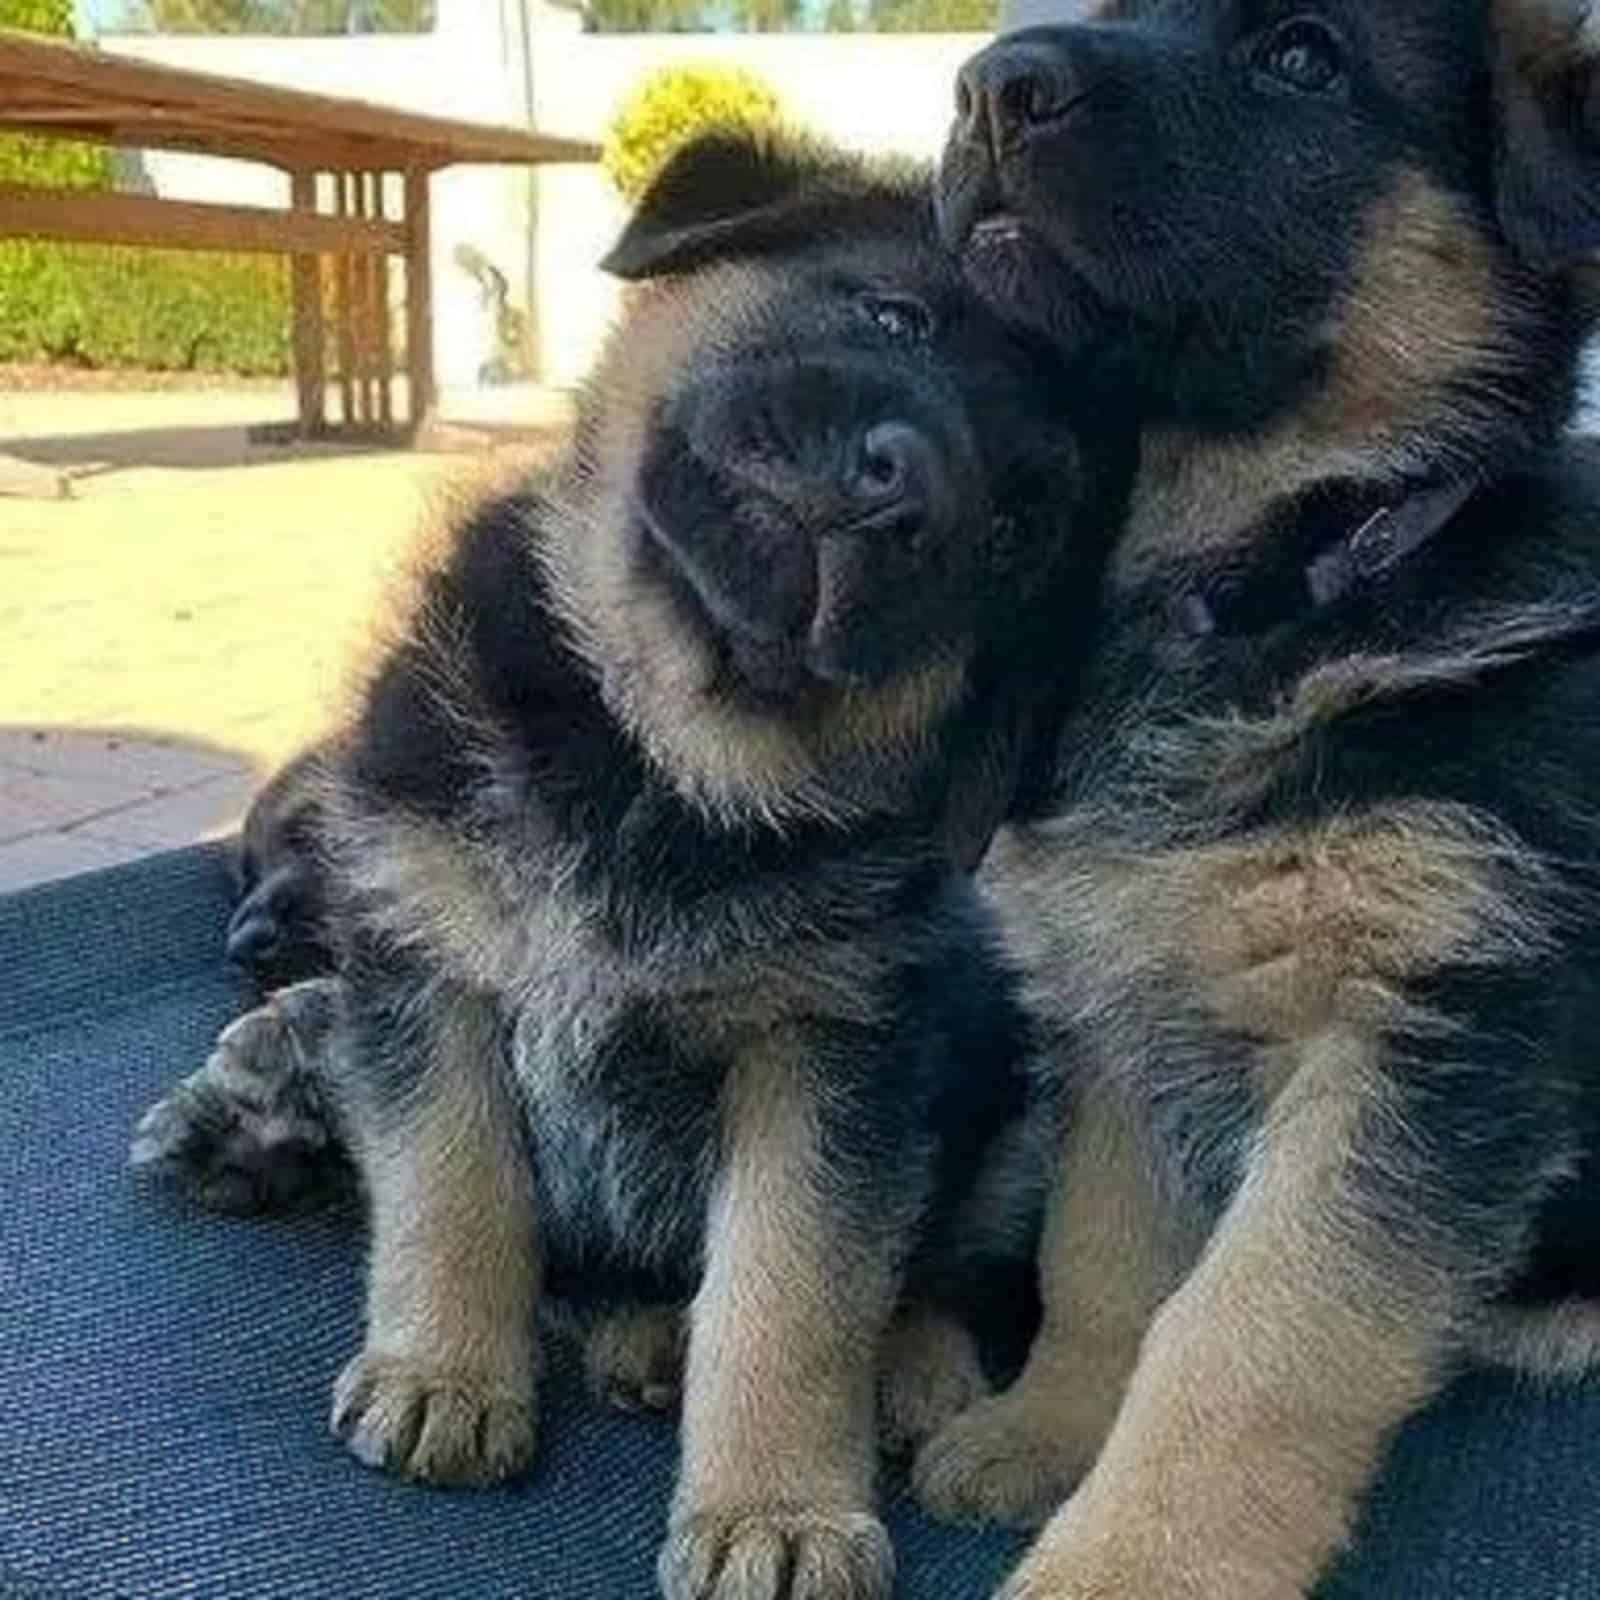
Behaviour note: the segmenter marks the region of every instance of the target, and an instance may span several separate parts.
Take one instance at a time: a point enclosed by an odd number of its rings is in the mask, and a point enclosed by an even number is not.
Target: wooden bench
[[[139,194],[0,185],[0,236],[205,250],[255,251],[287,255],[292,263],[293,359],[300,437],[413,437],[435,409],[430,266],[429,176],[450,164],[590,163],[599,153],[591,143],[505,127],[458,121],[124,58],[80,45],[0,29],[0,129],[125,147],[179,150],[267,163],[290,175],[290,209],[173,201]],[[388,312],[388,258],[404,261],[406,416],[398,416]],[[400,179],[400,215],[387,215],[389,174]],[[340,420],[330,422],[326,394],[331,380],[340,390]],[[332,273],[332,330],[322,294],[324,268]],[[319,207],[319,190],[331,199],[331,210]]]

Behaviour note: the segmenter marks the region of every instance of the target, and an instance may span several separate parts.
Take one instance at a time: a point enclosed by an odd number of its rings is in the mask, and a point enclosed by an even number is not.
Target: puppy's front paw
[[[995,1522],[1022,1527],[1038,1527],[1061,1505],[1091,1463],[1071,1441],[1052,1429],[1049,1414],[1039,1415],[1016,1393],[1007,1393],[979,1403],[947,1425],[920,1451],[913,1468],[914,1489],[922,1504],[935,1516],[957,1523]]]
[[[488,1485],[516,1475],[532,1461],[536,1437],[533,1383],[464,1369],[437,1366],[404,1357],[364,1352],[349,1363],[335,1386],[331,1427],[360,1461],[407,1478],[440,1485]]]
[[[349,1166],[325,1095],[325,1061],[336,1019],[334,980],[315,980],[288,988],[225,1028],[203,1067],[176,1085],[138,1123],[129,1152],[132,1166],[179,1182],[209,1208],[234,1213],[280,1210],[321,1199],[350,1181]]]
[[[889,1538],[881,1522],[869,1513],[796,1508],[746,1509],[694,1514],[673,1525],[659,1562],[660,1583],[667,1600],[885,1600],[892,1586],[894,1565]]]

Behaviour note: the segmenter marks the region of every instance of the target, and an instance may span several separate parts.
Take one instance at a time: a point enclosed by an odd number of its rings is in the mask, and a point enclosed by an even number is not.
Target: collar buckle
[[[1304,596],[1298,607],[1288,594],[1278,615],[1265,624],[1255,621],[1231,628],[1215,595],[1196,590],[1181,598],[1177,611],[1179,625],[1193,636],[1235,631],[1254,632],[1271,622],[1287,620],[1308,601],[1310,610],[1331,606],[1359,587],[1383,577],[1450,524],[1478,488],[1476,480],[1467,477],[1420,488],[1371,512],[1351,533],[1332,542],[1301,569]],[[1261,610],[1257,603],[1245,614]]]

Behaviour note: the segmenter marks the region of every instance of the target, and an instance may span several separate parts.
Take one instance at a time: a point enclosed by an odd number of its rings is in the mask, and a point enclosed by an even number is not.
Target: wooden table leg
[[[420,429],[432,416],[438,403],[433,361],[432,296],[430,248],[429,171],[415,166],[405,173],[405,222],[408,240],[406,251],[407,369],[410,390],[409,419],[413,431]]]
[[[314,254],[295,254],[292,258],[292,345],[299,427],[303,437],[314,438],[326,429],[325,398],[324,336],[319,257]],[[291,174],[291,208],[313,214],[316,210],[316,175],[313,171],[297,170]]]
[[[377,419],[383,433],[392,431],[394,423],[392,396],[392,355],[389,294],[390,264],[388,254],[373,251],[369,259],[373,316],[374,358],[374,374],[377,393]],[[385,172],[378,170],[369,175],[369,216],[382,221],[386,216]]]
[[[338,380],[341,398],[341,425],[347,434],[353,431],[357,420],[355,405],[355,385],[356,347],[354,323],[354,254],[347,250],[335,257],[335,312],[338,355]],[[353,173],[339,172],[334,175],[335,203],[336,214],[344,218],[355,214],[356,179]]]

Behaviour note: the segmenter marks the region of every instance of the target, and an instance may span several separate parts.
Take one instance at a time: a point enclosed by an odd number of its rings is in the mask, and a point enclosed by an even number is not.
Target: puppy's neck
[[[1151,365],[1152,395],[1128,517],[1112,563],[1113,591],[1248,557],[1256,540],[1282,523],[1281,509],[1331,483],[1356,483],[1399,491],[1419,481],[1492,481],[1552,439],[1570,414],[1583,329],[1570,308],[1552,301],[1549,283],[1533,283],[1463,220],[1455,201],[1418,179],[1404,177],[1374,214],[1351,276],[1277,405],[1251,426],[1201,414],[1174,415],[1160,404],[1160,361]],[[1180,366],[1207,357],[1175,346],[1168,357],[1181,371],[1167,380],[1171,392],[1193,387],[1221,393],[1252,382],[1251,374],[1208,371],[1208,385],[1185,386]]]

